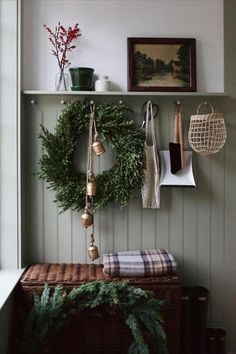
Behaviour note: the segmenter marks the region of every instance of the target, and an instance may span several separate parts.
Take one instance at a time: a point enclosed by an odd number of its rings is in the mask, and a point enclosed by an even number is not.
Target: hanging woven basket
[[[226,140],[227,134],[224,119],[222,113],[215,113],[213,108],[211,104],[207,102],[202,102],[197,109],[197,114],[191,116],[189,129],[188,136],[189,143],[193,150],[200,154],[205,156],[217,153],[224,145]],[[208,104],[211,109],[211,113],[207,114],[199,114],[200,107],[204,104]]]

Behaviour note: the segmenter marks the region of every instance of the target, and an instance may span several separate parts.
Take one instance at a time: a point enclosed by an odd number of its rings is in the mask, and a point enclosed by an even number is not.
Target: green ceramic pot
[[[92,88],[92,81],[94,69],[85,67],[77,67],[75,68],[71,68],[69,69],[71,77],[72,83],[72,90],[91,90]]]

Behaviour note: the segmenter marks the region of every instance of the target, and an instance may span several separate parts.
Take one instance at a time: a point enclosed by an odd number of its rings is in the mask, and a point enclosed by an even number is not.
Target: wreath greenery
[[[136,185],[141,186],[143,175],[143,155],[144,133],[142,129],[137,126],[135,122],[131,120],[127,120],[127,114],[130,110],[125,104],[101,104],[96,107],[95,113],[97,129],[101,140],[115,149],[116,155],[116,162],[111,169],[104,172],[96,176],[97,192],[95,200],[95,210],[104,208],[108,202],[113,201],[118,203],[123,207],[127,204],[133,189]],[[42,140],[43,154],[39,162],[40,168],[39,177],[49,182],[49,188],[52,188],[56,193],[56,200],[63,211],[71,208],[79,211],[83,208],[85,203],[86,183],[86,176],[84,173],[76,172],[73,166],[73,155],[80,136],[84,132],[88,130],[90,113],[89,106],[86,102],[75,101],[69,104],[62,112],[57,123],[54,134],[50,132],[44,126],[40,135]]]
[[[34,302],[25,327],[23,339],[21,343],[21,352],[28,354],[36,354],[46,347],[48,348],[51,337],[56,334],[61,327],[70,321],[70,317],[73,317],[76,313],[77,317],[81,312],[89,309],[94,310],[104,309],[104,305],[111,310],[110,314],[114,313],[114,308],[119,310],[125,322],[129,327],[132,333],[134,340],[129,349],[128,354],[149,354],[150,352],[145,334],[148,333],[148,338],[155,341],[155,350],[151,353],[164,354],[168,354],[166,346],[166,337],[162,326],[163,324],[160,314],[160,310],[163,302],[154,298],[152,292],[143,290],[139,288],[129,285],[127,281],[106,283],[105,281],[94,281],[82,285],[66,293],[62,286],[57,285],[52,295],[48,286],[46,285],[41,296],[34,294]]]

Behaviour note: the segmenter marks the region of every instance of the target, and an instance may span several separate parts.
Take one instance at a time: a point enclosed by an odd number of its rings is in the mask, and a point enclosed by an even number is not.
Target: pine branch
[[[105,306],[106,309],[110,309],[110,314],[114,313],[114,308],[120,311],[123,317],[125,322],[129,327],[132,333],[134,340],[129,349],[128,354],[149,354],[148,342],[146,338],[147,331],[158,345],[157,354],[167,354],[165,333],[160,320],[160,310],[163,302],[153,298],[153,293],[129,285],[127,281],[117,282],[93,281],[95,282],[89,282],[71,290],[67,295],[61,286],[56,286],[53,293],[46,284],[41,296],[37,295],[34,296],[34,303],[27,320],[23,337],[20,348],[21,352],[27,354],[36,354],[46,345],[50,342],[50,338],[57,333],[60,328],[70,321],[70,313],[74,313],[78,314],[86,310],[98,310]]]

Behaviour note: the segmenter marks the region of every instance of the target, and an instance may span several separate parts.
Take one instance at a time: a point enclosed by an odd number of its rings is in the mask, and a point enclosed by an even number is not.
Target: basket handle
[[[214,111],[213,106],[208,102],[201,102],[198,107],[197,110],[197,116],[199,113],[200,107],[203,105],[209,105],[211,108],[212,112],[211,112],[213,115]]]

